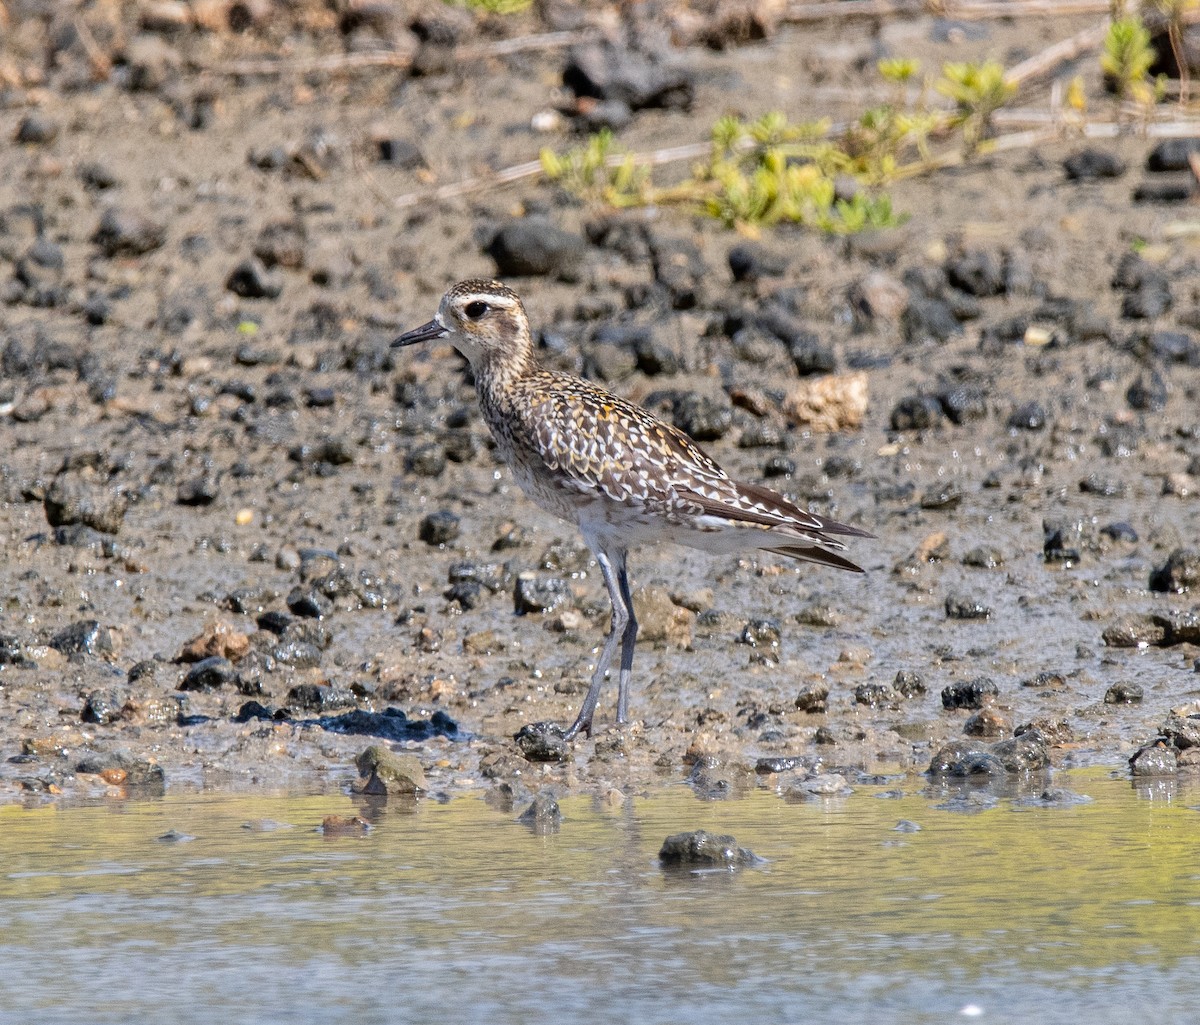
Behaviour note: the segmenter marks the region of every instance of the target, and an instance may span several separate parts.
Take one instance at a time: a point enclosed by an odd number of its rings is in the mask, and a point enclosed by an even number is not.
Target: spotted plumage
[[[528,320],[518,295],[499,282],[467,279],[445,293],[434,320],[399,337],[396,346],[447,337],[471,363],[482,412],[501,454],[525,493],[539,505],[578,526],[599,563],[613,606],[612,625],[579,715],[566,735],[590,730],[600,688],[621,640],[618,721],[624,722],[637,626],[626,571],[627,549],[638,543],[670,541],[717,553],[757,549],[858,572],[862,569],[837,553],[846,549],[839,536],[871,537],[866,531],[808,513],[762,485],[733,480],[685,434],[640,408],[584,380],[544,369],[535,360]]]

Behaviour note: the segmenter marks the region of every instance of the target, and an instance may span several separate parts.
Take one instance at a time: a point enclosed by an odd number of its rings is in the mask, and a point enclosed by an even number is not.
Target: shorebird
[[[837,536],[872,537],[867,531],[808,513],[765,486],[734,480],[686,435],[643,409],[577,377],[548,370],[538,365],[526,311],[515,291],[491,280],[464,280],[445,292],[434,319],[394,339],[393,347],[447,339],[471,364],[482,413],[502,456],[526,495],[541,507],[577,525],[600,568],[612,605],[611,625],[578,716],[564,734],[568,740],[582,731],[590,736],[598,698],[619,643],[621,651],[616,721],[625,723],[637,628],[626,565],[628,549],[640,543],[673,542],[719,554],[756,549],[861,573],[862,569],[837,553],[847,547]]]

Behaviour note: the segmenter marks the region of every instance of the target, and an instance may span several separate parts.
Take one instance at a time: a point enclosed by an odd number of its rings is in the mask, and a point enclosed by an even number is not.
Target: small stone
[[[1157,173],[1165,172],[1190,171],[1190,158],[1194,155],[1200,154],[1200,138],[1194,137],[1164,139],[1155,146],[1147,157],[1147,170]]]
[[[794,703],[797,710],[810,714],[824,714],[827,710],[827,702],[829,694],[829,686],[820,682],[804,686],[798,693]]]
[[[164,226],[138,211],[110,208],[104,212],[92,240],[108,257],[121,256],[139,256],[160,248],[166,241],[166,230]]]
[[[195,663],[185,676],[179,687],[184,691],[212,690],[227,685],[234,685],[237,680],[237,674],[231,662],[226,658],[219,656],[212,656]]]
[[[427,166],[426,161],[418,145],[411,140],[403,138],[386,138],[378,141],[378,157],[380,161],[400,170],[414,170]]]
[[[114,650],[114,643],[112,631],[95,620],[82,620],[74,623],[54,635],[49,642],[50,647],[73,659],[111,654]]]
[[[561,762],[567,760],[569,752],[563,729],[554,722],[536,722],[522,727],[514,736],[517,746],[526,759],[531,762]]]
[[[763,246],[752,243],[739,243],[730,249],[727,259],[730,270],[735,281],[741,282],[745,281],[753,282],[765,277],[780,276],[787,270],[788,260],[783,254],[777,254],[768,250]]]
[[[996,709],[990,705],[986,705],[967,719],[963,726],[963,731],[966,736],[987,737],[1001,736],[1008,732],[1010,722]]]
[[[999,687],[988,677],[979,677],[970,681],[951,684],[942,689],[941,698],[943,707],[948,710],[961,709],[981,709],[986,700],[993,699],[999,694]]]
[[[1106,692],[1104,698],[1104,704],[1133,704],[1142,702],[1144,695],[1141,685],[1128,681],[1121,681],[1109,687]]]
[[[220,487],[218,479],[210,474],[205,474],[181,483],[177,490],[176,500],[178,504],[186,506],[197,507],[206,506],[212,504],[220,494]]]
[[[256,299],[261,298],[276,299],[283,291],[283,279],[281,275],[268,269],[259,257],[251,257],[238,264],[226,279],[225,286],[228,290],[241,297]]]
[[[562,815],[558,802],[548,790],[542,790],[537,793],[530,804],[518,818],[519,822],[529,827],[538,835],[545,835],[557,832],[561,825]]]
[[[951,595],[945,599],[945,611],[948,619],[963,620],[971,620],[988,619],[992,614],[992,609],[981,600],[961,595]]]
[[[1025,403],[1014,408],[1007,421],[1007,427],[1011,430],[1017,430],[1036,431],[1041,430],[1046,426],[1047,414],[1044,408],[1040,403],[1035,401]]]
[[[494,235],[484,250],[496,263],[497,275],[501,277],[549,276],[569,282],[578,280],[586,254],[586,244],[579,236],[565,231],[540,218],[532,217],[504,224]]]
[[[330,683],[302,683],[289,689],[285,701],[289,708],[313,712],[325,715],[340,708],[354,708],[358,703],[358,697],[350,688]]]
[[[1063,167],[1068,179],[1074,181],[1086,181],[1104,178],[1116,178],[1121,176],[1127,171],[1127,163],[1113,152],[1092,147],[1086,147],[1069,155],[1063,162]]]
[[[664,841],[659,853],[660,862],[665,866],[684,868],[725,868],[730,869],[759,863],[763,860],[749,850],[737,846],[735,838],[729,835],[717,835],[701,830],[668,836]]]
[[[332,614],[334,606],[332,601],[313,587],[305,587],[297,586],[290,591],[286,599],[289,610],[295,615],[303,618],[322,619]]]
[[[977,742],[963,741],[953,741],[937,751],[932,758],[928,770],[931,776],[969,777],[974,776],[1001,776],[1005,774],[1004,765],[988,749]]]
[[[781,409],[789,422],[817,433],[833,433],[856,429],[861,426],[869,404],[868,375],[862,371],[841,375],[831,375],[798,382],[792,385],[785,394]]]
[[[21,120],[14,138],[16,143],[24,145],[45,145],[53,142],[59,132],[59,126],[56,121],[41,111],[32,111]]]
[[[951,259],[946,263],[945,268],[950,284],[970,295],[982,298],[1002,294],[1005,284],[1003,267],[1000,261],[991,253],[976,250],[964,253]]]
[[[937,398],[947,418],[957,425],[985,419],[988,413],[987,394],[981,389],[963,385],[945,389],[937,394]]]
[[[175,662],[197,662],[213,656],[220,656],[236,663],[247,654],[250,648],[250,640],[248,635],[226,622],[218,621],[205,628],[203,632],[187,642],[176,657]]]
[[[990,545],[983,545],[971,549],[963,557],[962,561],[964,565],[977,568],[992,569],[1002,567],[1005,562],[1005,557],[999,549]]]
[[[105,724],[115,722],[122,718],[122,710],[126,700],[125,696],[119,691],[111,689],[94,690],[88,695],[81,713],[81,721],[98,724]]]
[[[435,546],[445,545],[453,541],[459,536],[461,523],[460,516],[449,510],[439,510],[424,517],[421,521],[419,527],[419,538],[428,545]]]
[[[927,691],[927,687],[923,678],[918,672],[910,670],[898,670],[892,685],[893,689],[903,697],[910,698],[924,695]]]
[[[680,396],[673,406],[673,424],[697,441],[711,441],[718,440],[726,434],[732,424],[733,414],[732,410],[727,404],[718,402],[707,396],[691,391]]]
[[[1123,617],[1105,628],[1102,634],[1102,639],[1106,646],[1117,648],[1136,648],[1162,644],[1167,633],[1164,627],[1139,617]]]
[[[854,692],[855,703],[877,709],[894,709],[898,707],[900,696],[889,684],[867,683],[856,686]]]
[[[378,795],[391,794],[413,795],[423,792],[428,788],[421,763],[416,756],[395,752],[381,745],[372,745],[359,754],[354,762],[364,780],[359,792]]]
[[[93,478],[70,472],[57,475],[45,495],[44,506],[47,522],[55,527],[81,523],[103,533],[115,535],[119,532],[129,505],[129,497],[113,486]]]
[[[682,66],[655,59],[618,43],[605,41],[581,44],[570,49],[562,76],[563,84],[578,97],[590,97],[602,100],[619,100],[634,110],[649,108],[687,109],[691,106],[695,89],[692,73]]]
[[[1161,743],[1152,743],[1141,748],[1132,755],[1129,760],[1132,776],[1152,776],[1175,775],[1178,770],[1178,759],[1175,750]]]
[[[1165,408],[1168,400],[1168,394],[1165,382],[1160,374],[1156,371],[1152,371],[1148,376],[1142,375],[1129,387],[1126,393],[1126,398],[1131,408],[1140,411],[1158,412]]]
[[[886,272],[876,270],[870,272],[851,286],[848,293],[848,300],[857,320],[864,325],[880,323],[894,325],[899,324],[908,306],[910,293],[904,284]]]
[[[543,577],[530,572],[523,572],[518,576],[514,590],[514,606],[517,614],[543,614],[552,612],[570,602],[571,594],[567,581],[558,577]]]
[[[936,425],[942,418],[944,407],[932,396],[915,395],[902,398],[893,408],[890,415],[890,423],[893,430],[901,431],[916,430],[926,430]]]
[[[1150,591],[1172,593],[1182,593],[1196,587],[1200,587],[1200,549],[1179,547],[1172,551],[1166,562],[1152,571],[1149,581]]]

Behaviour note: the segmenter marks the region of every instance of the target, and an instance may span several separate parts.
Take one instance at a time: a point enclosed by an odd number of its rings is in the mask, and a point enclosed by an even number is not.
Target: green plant
[[[949,62],[943,65],[941,78],[936,85],[937,90],[955,102],[958,109],[956,123],[961,127],[967,152],[974,152],[982,141],[990,136],[992,115],[1005,104],[1016,91],[1016,85],[1008,80],[1003,66],[994,60],[981,63],[967,62]]]
[[[1119,97],[1147,104],[1153,102],[1153,90],[1148,77],[1148,72],[1155,59],[1150,33],[1136,15],[1115,20],[1110,24],[1105,36],[1100,61],[1102,70],[1112,83],[1114,90]]]
[[[584,144],[559,155],[546,147],[539,154],[544,174],[551,180],[558,182],[569,191],[586,199],[604,202],[614,206],[628,206],[637,205],[645,201],[650,179],[649,168],[638,165],[631,153],[615,160],[612,131],[604,129],[590,137]]]
[[[533,0],[458,0],[461,4],[475,10],[479,10],[490,14],[503,15],[518,13],[526,9],[532,5]],[[448,3],[454,3],[456,0],[444,0]]]

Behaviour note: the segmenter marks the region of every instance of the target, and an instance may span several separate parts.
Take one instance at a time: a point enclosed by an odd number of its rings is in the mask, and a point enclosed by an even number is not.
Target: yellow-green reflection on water
[[[86,807],[0,808],[0,1022],[319,1022],[742,1021],[932,1022],[958,1020],[965,1005],[982,1007],[984,1022],[1118,1022],[1153,1005],[1156,1023],[1199,1020],[1195,978],[1200,965],[1200,811],[1200,791],[1167,801],[1140,798],[1127,783],[1092,772],[1068,781],[1092,802],[1047,808],[1007,802],[973,815],[947,811],[920,791],[889,799],[868,786],[844,800],[791,804],[768,792],[726,802],[700,802],[684,787],[660,791],[613,810],[582,797],[565,799],[561,832],[541,838],[473,796],[406,809],[335,795],[169,794],[161,800]],[[654,857],[666,834],[696,828],[731,833],[769,861],[759,870],[680,877],[661,873]],[[377,824],[365,838],[326,838],[314,829],[326,815],[358,813]],[[188,842],[160,842],[169,829],[196,837]],[[920,832],[895,832],[900,818],[921,824]],[[292,828],[244,828],[266,818]]]

